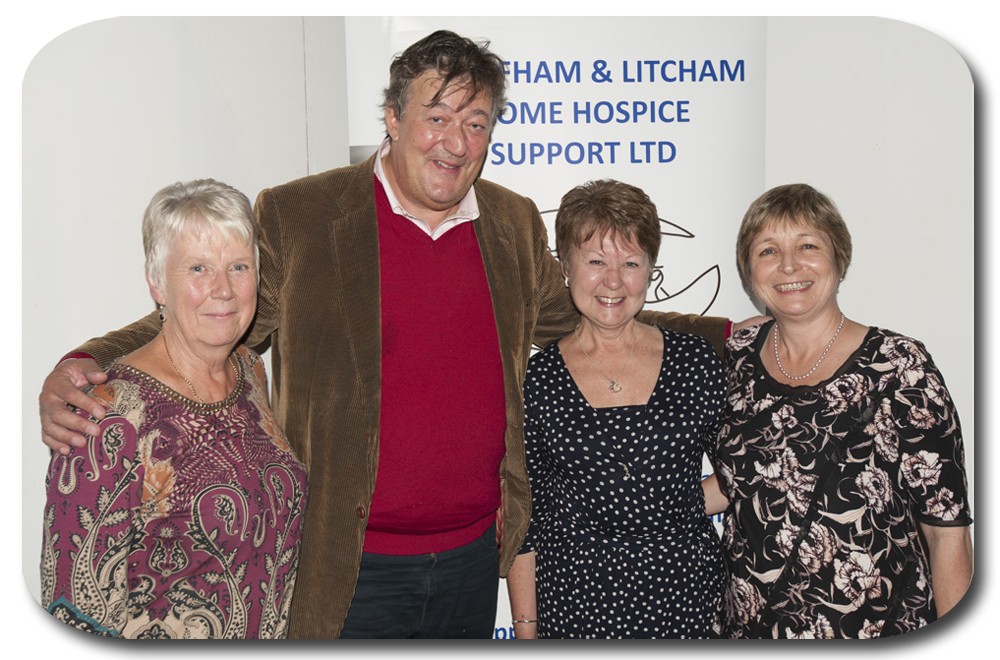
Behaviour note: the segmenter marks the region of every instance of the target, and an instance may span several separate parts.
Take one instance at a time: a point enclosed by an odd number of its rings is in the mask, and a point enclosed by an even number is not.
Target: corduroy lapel
[[[336,298],[338,307],[336,317],[327,321],[342,325],[343,330],[324,333],[324,337],[335,337],[345,333],[366,401],[373,404],[366,412],[376,417],[372,421],[377,422],[381,366],[381,323],[380,268],[377,218],[374,190],[374,155],[357,169],[337,202],[339,209],[330,220],[329,233],[331,244],[332,267],[336,271],[338,283]]]

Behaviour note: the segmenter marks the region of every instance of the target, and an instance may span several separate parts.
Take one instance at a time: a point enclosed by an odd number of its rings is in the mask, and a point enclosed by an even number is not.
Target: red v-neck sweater
[[[500,503],[499,464],[504,454],[505,410],[503,374],[493,307],[480,248],[471,221],[454,227],[435,242],[409,219],[394,213],[377,178],[375,182],[380,258],[382,353],[380,437],[377,479],[364,542],[364,551],[392,555],[411,555],[445,551],[475,541],[493,522]]]

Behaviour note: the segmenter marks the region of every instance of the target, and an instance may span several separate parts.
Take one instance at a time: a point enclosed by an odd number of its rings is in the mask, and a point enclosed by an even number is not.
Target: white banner
[[[354,158],[368,157],[385,134],[377,108],[391,57],[435,29],[447,28],[474,39],[486,38],[507,63],[509,103],[495,130],[482,176],[535,200],[547,224],[554,249],[554,214],[565,191],[588,180],[613,178],[644,188],[658,208],[665,236],[646,308],[744,318],[756,312],[740,288],[733,257],[735,229],[749,202],[759,194],[763,182],[764,62],[764,19],[636,18],[497,18],[485,19],[347,18],[347,38],[350,141]]]

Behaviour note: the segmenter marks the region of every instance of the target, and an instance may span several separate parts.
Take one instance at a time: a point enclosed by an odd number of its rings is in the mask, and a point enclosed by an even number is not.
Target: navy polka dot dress
[[[722,586],[722,565],[719,536],[704,512],[704,496],[700,485],[703,453],[713,445],[725,390],[724,370],[715,352],[704,339],[663,329],[664,353],[661,371],[648,404],[594,409],[579,391],[555,342],[530,360],[525,383],[526,450],[533,505],[531,528],[521,552],[535,551],[539,638],[679,638],[708,637]]]

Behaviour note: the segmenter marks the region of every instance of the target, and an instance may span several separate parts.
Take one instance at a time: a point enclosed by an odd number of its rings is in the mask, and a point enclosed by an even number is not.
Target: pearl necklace
[[[579,324],[574,330],[577,343],[581,350],[593,366],[609,383],[608,390],[613,393],[617,393],[621,391],[622,387],[618,382],[627,367],[635,347],[637,335],[637,323],[633,319],[634,327],[633,339],[629,354],[621,371],[615,379],[609,378],[600,368],[589,355],[583,347],[580,341],[578,332]]]
[[[783,369],[778,352],[778,325],[776,321],[774,327],[774,352],[778,368],[785,377],[792,380],[803,380],[810,376],[819,366],[836,340],[845,322],[845,314],[842,312],[839,326],[833,336],[826,348],[814,365],[807,373],[801,376],[793,376],[789,374]]]

